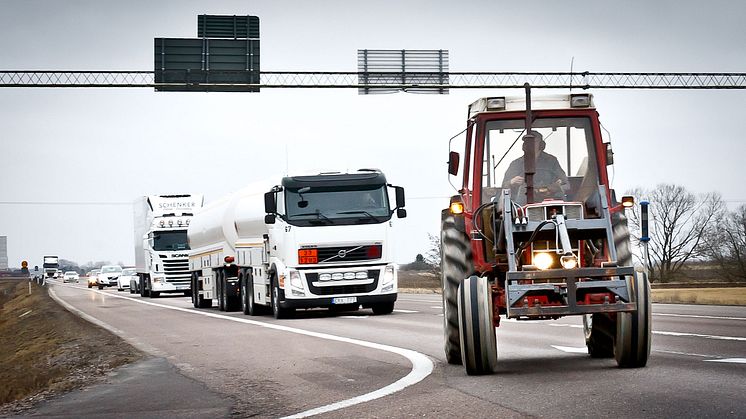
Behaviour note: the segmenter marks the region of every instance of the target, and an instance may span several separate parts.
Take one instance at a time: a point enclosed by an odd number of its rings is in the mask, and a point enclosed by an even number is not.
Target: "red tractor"
[[[651,317],[650,289],[646,273],[633,269],[629,235],[624,208],[634,204],[632,197],[624,197],[620,204],[609,186],[607,167],[614,162],[610,144],[602,142],[601,125],[590,94],[571,94],[531,100],[531,91],[527,85],[525,98],[492,97],[480,99],[469,106],[463,163],[459,168],[460,154],[454,151],[449,153],[449,174],[461,177],[459,194],[452,197],[449,208],[442,211],[441,254],[446,358],[450,364],[463,364],[470,375],[493,373],[497,366],[496,328],[502,315],[518,320],[548,320],[570,315],[582,315],[587,349],[592,358],[615,358],[619,367],[645,367],[650,353]]]

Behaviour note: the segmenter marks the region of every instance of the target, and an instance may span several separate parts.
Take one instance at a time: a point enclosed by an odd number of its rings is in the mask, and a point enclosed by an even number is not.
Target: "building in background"
[[[0,236],[0,270],[8,270],[8,265],[7,242],[7,236]]]

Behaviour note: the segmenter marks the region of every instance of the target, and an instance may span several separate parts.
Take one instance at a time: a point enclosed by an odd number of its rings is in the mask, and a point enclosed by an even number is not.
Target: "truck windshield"
[[[387,191],[385,185],[372,185],[364,187],[357,186],[354,190],[339,188],[309,187],[294,189],[286,189],[285,194],[287,220],[293,224],[306,225],[336,225],[370,223],[380,223],[390,219],[390,214]]]
[[[157,251],[164,251],[185,250],[189,249],[186,230],[182,230],[178,231],[169,231],[153,232],[153,249]]]

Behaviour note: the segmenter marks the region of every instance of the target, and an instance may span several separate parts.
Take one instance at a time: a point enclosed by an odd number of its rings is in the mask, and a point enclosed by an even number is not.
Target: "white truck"
[[[198,194],[183,194],[179,195],[151,195],[138,198],[134,205],[134,233],[136,270],[138,278],[137,289],[141,296],[157,297],[162,293],[183,293],[188,296],[191,292],[190,283],[190,275],[188,265],[189,248],[187,240],[187,229],[193,216],[203,205],[203,196]]]
[[[51,278],[56,277],[59,266],[59,256],[43,256],[43,269],[45,274],[47,278]]]
[[[284,177],[278,185],[270,182],[249,187],[206,206],[192,221],[187,232],[191,249],[189,267],[192,277],[192,302],[195,308],[209,308],[215,298],[221,311],[242,310],[244,314],[257,315],[269,308],[276,319],[288,316],[297,308],[327,307],[341,311],[371,308],[376,315],[392,313],[397,296],[397,271],[393,260],[392,237],[392,215],[402,218],[406,216],[404,189],[387,183],[385,176],[380,171],[364,169],[353,173],[325,173],[317,175]],[[389,200],[389,189],[395,190],[395,204]]]

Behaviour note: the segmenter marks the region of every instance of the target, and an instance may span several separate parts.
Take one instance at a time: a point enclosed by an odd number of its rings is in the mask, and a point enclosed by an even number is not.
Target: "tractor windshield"
[[[582,118],[539,118],[532,123],[532,133],[535,137],[536,171],[534,178],[535,201],[539,202],[548,199],[556,199],[568,201],[584,201],[597,190],[598,178],[594,144],[590,119]],[[501,196],[503,190],[509,189],[513,200],[519,204],[526,204],[526,191],[524,161],[524,148],[523,140],[525,123],[523,119],[488,121],[486,125],[484,154],[482,168],[482,203]]]

